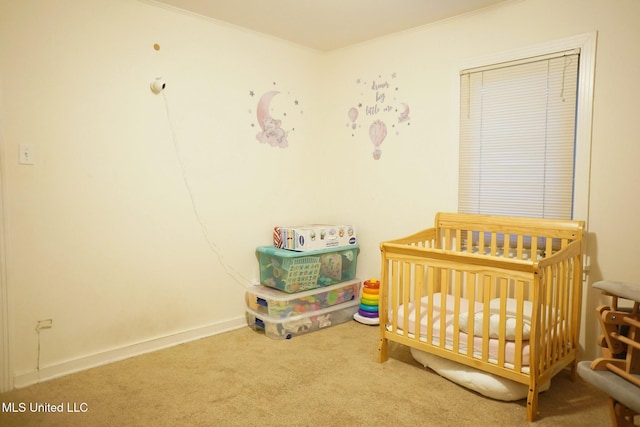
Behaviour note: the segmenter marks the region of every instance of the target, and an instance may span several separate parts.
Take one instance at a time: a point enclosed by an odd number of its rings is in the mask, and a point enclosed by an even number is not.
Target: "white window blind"
[[[460,76],[460,134],[459,211],[468,213],[555,218],[571,218],[573,205],[576,109],[578,78],[579,51],[560,52],[560,53],[463,71]]]

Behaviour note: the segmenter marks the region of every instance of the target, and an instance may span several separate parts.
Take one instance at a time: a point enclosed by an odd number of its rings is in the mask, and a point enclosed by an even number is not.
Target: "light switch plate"
[[[31,165],[35,164],[35,156],[34,149],[33,145],[29,144],[20,144],[19,149],[19,163],[26,165]]]

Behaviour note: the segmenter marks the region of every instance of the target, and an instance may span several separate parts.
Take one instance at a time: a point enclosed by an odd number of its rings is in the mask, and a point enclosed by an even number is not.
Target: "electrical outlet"
[[[48,329],[52,328],[52,323],[53,323],[52,319],[44,319],[46,320],[41,320],[37,321],[36,330],[37,331],[39,331],[43,329]]]

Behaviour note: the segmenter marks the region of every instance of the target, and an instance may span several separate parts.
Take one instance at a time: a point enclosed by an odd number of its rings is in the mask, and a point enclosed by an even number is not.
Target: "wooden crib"
[[[581,310],[584,221],[523,218],[451,213],[437,213],[434,226],[406,237],[381,243],[382,262],[379,311],[380,315],[380,336],[378,362],[387,361],[389,340],[527,385],[527,419],[532,422],[536,418],[539,387],[568,365],[574,379],[576,374]]]

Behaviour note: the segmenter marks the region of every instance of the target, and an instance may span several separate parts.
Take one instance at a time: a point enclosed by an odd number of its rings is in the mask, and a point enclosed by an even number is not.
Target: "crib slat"
[[[476,244],[475,234],[472,230],[468,229],[467,231],[466,229],[467,237],[467,253],[473,253],[474,251],[474,247]]]
[[[541,318],[543,319],[541,323],[543,332],[545,336],[544,343],[545,350],[543,359],[544,363],[541,368],[546,369],[550,366],[550,362],[552,357],[552,349],[553,339],[549,321],[550,311],[549,309],[552,305],[552,291],[551,280],[545,280],[544,291],[545,292],[543,310]],[[553,277],[553,272],[550,266],[547,270],[548,277]]]
[[[449,270],[441,267],[441,278],[442,276],[441,284],[440,303],[439,336],[439,346],[444,348],[446,340],[446,311],[447,307],[446,302],[446,297],[448,293],[449,287],[449,282],[448,278],[449,274]]]
[[[559,320],[562,316],[563,304],[562,286],[564,275],[562,262],[552,267],[555,275],[551,282],[553,287],[554,295],[553,305],[549,309],[549,325],[553,339],[554,346],[551,353],[555,355],[553,362],[561,359],[565,354],[566,349],[562,339],[561,332],[559,329]]]
[[[515,295],[517,308],[516,321],[516,348],[522,348],[523,342],[524,318],[524,289],[525,281],[517,281],[516,286]],[[522,369],[522,351],[515,351],[514,369],[519,373]]]
[[[415,280],[414,295],[412,299],[415,304],[415,318],[414,325],[415,333],[414,331],[416,337],[420,337],[422,334],[422,322],[418,319],[422,319],[422,297],[424,296],[425,288],[424,277],[425,273],[424,268],[426,267],[422,264],[416,264],[414,268],[414,276]]]
[[[539,329],[540,339],[535,341],[539,344],[539,353],[538,370],[543,373],[547,364],[546,360],[549,358],[548,339],[548,335],[545,312],[545,308],[548,304],[548,296],[547,287],[545,286],[546,280],[540,282],[540,291],[538,297],[540,313],[538,314],[539,322],[538,321]],[[548,273],[547,269],[544,269],[543,273],[545,278]]]
[[[522,233],[517,235],[516,244],[516,258],[521,260],[524,259],[523,256],[523,245],[524,247],[523,241],[523,237]]]
[[[490,295],[489,295],[491,299],[496,298],[498,290],[497,289],[497,285],[498,283],[495,275],[493,273],[491,276],[490,293]]]
[[[391,283],[392,283],[390,291],[391,293],[391,305],[393,314],[392,319],[392,331],[395,333],[398,329],[398,316],[395,314],[400,306],[399,301],[399,295],[401,291],[401,286],[399,274],[399,261],[392,261],[392,276]]]
[[[460,300],[462,296],[462,272],[458,270],[455,270],[455,277],[453,285],[454,287],[453,291],[454,299],[454,308],[453,319],[460,319]],[[458,354],[459,350],[459,344],[460,338],[459,334],[460,330],[459,325],[459,321],[453,321],[453,351]]]
[[[494,280],[492,275],[484,275],[483,280],[483,316],[482,337],[489,337],[490,306],[491,293],[488,291],[493,285]],[[482,343],[482,360],[487,363],[489,359],[489,339],[484,339]]]
[[[559,314],[560,302],[559,288],[558,284],[561,279],[561,274],[559,266],[552,266],[551,270],[553,275],[550,283],[551,303],[547,309],[548,325],[550,337],[551,348],[550,348],[552,360],[551,363],[563,356],[563,350],[560,345],[560,339],[559,339],[555,316]]]
[[[461,244],[460,248],[461,252],[464,251],[468,251],[472,243],[471,240],[472,240],[472,236],[468,230],[464,228],[459,228],[460,232]]]
[[[505,353],[506,331],[506,324],[507,314],[506,310],[507,288],[507,279],[503,277],[499,278],[500,284],[500,318],[499,333],[498,366],[504,366],[505,362]]]
[[[414,300],[419,300],[426,295],[425,290],[425,264],[415,264],[415,271],[414,275],[415,279],[415,285]]]
[[[408,335],[410,331],[409,325],[410,315],[410,311],[411,307],[410,305],[412,293],[411,290],[411,267],[410,263],[406,262],[402,262],[401,276],[400,280],[401,280],[402,295],[401,302],[403,306],[404,311],[403,316],[403,322],[402,329],[404,334]]]
[[[529,238],[531,239],[530,258],[533,262],[537,259],[538,245],[538,237],[533,235]]]
[[[437,269],[432,267],[428,267],[428,280],[427,278],[428,288],[427,319],[433,319],[433,304],[436,282],[435,284],[435,279],[437,275]],[[433,322],[428,322],[427,326],[426,335],[426,343],[433,343]]]
[[[494,232],[492,232],[490,236],[491,236],[490,241],[490,255],[495,257],[497,252],[497,234]]]
[[[511,240],[510,234],[506,233],[504,236],[503,247],[503,257],[508,258],[512,257],[510,253],[510,238]]]
[[[448,250],[452,250],[451,231],[451,229],[447,229],[449,228],[445,229],[445,235],[444,240],[443,249]]]
[[[476,289],[478,285],[477,281],[479,275],[468,272],[466,274],[466,297],[469,301],[468,308],[468,328],[469,334],[474,335],[475,327],[474,305],[477,300],[476,293]],[[473,357],[474,349],[474,339],[472,335],[471,337],[467,339],[467,356]]]
[[[573,284],[571,282],[570,267],[569,259],[559,264],[560,270],[561,271],[560,276],[562,279],[558,286],[561,295],[559,316],[557,317],[556,321],[561,325],[567,324],[569,320],[570,304],[571,303],[570,296],[570,292],[572,289]],[[560,344],[563,350],[561,354],[565,355],[568,353],[569,349],[567,345],[571,338],[567,334],[567,330],[562,327],[558,327]]]
[[[545,240],[545,256],[550,256],[552,253],[553,255],[553,238],[549,237],[546,237]]]

